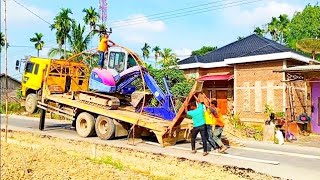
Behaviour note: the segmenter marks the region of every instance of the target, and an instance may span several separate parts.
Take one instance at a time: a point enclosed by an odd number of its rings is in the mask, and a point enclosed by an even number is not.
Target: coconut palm
[[[279,26],[278,28],[280,33],[279,34],[279,39],[280,43],[282,43],[283,44],[286,37],[285,35],[287,34],[288,28],[288,24],[290,23],[290,19],[289,21],[288,15],[284,14],[281,15],[277,18],[279,18],[279,22],[278,26]]]
[[[271,22],[267,24],[267,32],[269,32],[272,37],[272,38],[274,41],[278,41],[279,39],[279,23],[280,23],[278,19],[276,17],[272,17],[272,18]]]
[[[73,14],[70,8],[62,8],[60,12],[58,14],[54,19],[54,23],[50,26],[52,31],[54,28],[56,31],[56,39],[60,49],[62,49],[62,45],[64,45],[64,57],[66,57],[66,50],[67,38],[69,33],[71,29],[72,23],[75,21],[68,15]]]
[[[254,33],[258,35],[259,36],[263,36],[265,34],[265,30],[259,27],[257,27],[254,29]]]
[[[5,34],[1,32],[0,33],[0,39],[1,37],[0,42],[0,53],[2,49],[4,46],[5,48]]]
[[[94,31],[95,34],[99,33],[99,37],[101,38],[102,34],[98,32],[106,32],[107,30],[107,28],[105,24],[97,24],[98,28],[98,31]]]
[[[171,51],[173,50],[169,48],[164,48],[163,51],[160,51],[160,56],[162,57],[162,61],[161,59],[160,62],[163,66],[168,66],[176,64],[177,59],[175,54]]]
[[[150,50],[151,48],[146,42],[143,47],[141,49],[143,53],[143,57],[145,61],[146,57],[148,59],[150,54]]]
[[[66,54],[65,58],[69,58],[85,51],[88,49],[88,46],[90,42],[92,33],[86,34],[85,33],[85,26],[81,26],[81,25],[74,22],[73,21],[71,28],[71,30],[68,36],[68,42],[70,45],[70,49],[68,50],[66,50]],[[57,48],[52,48],[49,52],[49,56],[52,57],[57,56],[60,52],[61,54],[61,49]],[[89,54],[84,54],[77,56],[74,60],[78,61],[84,58]]]
[[[44,46],[45,43],[44,42],[42,39],[43,38],[43,34],[41,33],[35,33],[35,37],[30,38],[30,41],[35,43],[35,49],[36,47],[38,57],[39,57],[39,53],[41,49],[42,50]]]
[[[83,20],[84,20],[85,24],[90,25],[90,29],[95,29],[96,24],[99,18],[99,14],[96,10],[96,9],[91,6],[91,7],[87,9],[83,9],[83,12],[86,13]]]
[[[152,50],[155,54],[154,53],[155,57],[155,61],[157,64],[157,60],[160,55],[161,48],[159,46],[155,46]]]

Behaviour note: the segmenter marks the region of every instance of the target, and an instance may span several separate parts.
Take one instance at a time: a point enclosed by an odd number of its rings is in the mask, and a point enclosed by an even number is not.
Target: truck
[[[115,48],[110,48],[106,57],[106,68],[115,71],[114,76],[118,78],[115,85],[111,84],[104,84],[97,86],[97,82],[102,83],[101,78],[97,77],[97,71],[92,70],[84,63],[65,60],[46,59],[31,57],[26,61],[25,70],[22,79],[22,93],[26,100],[26,110],[33,113],[38,107],[41,112],[39,124],[39,129],[43,131],[45,123],[46,113],[49,112],[57,114],[71,120],[78,134],[82,137],[88,137],[97,135],[100,139],[109,140],[117,137],[128,136],[132,137],[155,136],[158,141],[162,146],[173,145],[177,142],[189,140],[191,135],[192,123],[190,119],[185,118],[184,107],[191,99],[194,93],[202,90],[202,82],[196,82],[181,108],[178,110],[174,109],[174,104],[168,87],[166,86],[166,94],[162,91],[147,71],[142,65],[142,61],[131,51],[126,48],[117,47]],[[149,93],[136,91],[127,93],[132,87],[131,83],[138,77],[142,78],[149,90]],[[159,101],[159,107],[149,107],[145,106],[146,97],[151,94]],[[102,92],[98,89],[108,89],[108,92]]]

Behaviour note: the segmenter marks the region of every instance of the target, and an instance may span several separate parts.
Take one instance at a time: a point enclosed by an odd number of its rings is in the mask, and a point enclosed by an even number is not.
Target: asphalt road
[[[18,116],[9,116],[9,129],[13,130],[37,133],[48,135],[55,137],[76,140],[85,141],[119,147],[123,147],[141,151],[157,153],[186,158],[194,160],[206,161],[214,164],[225,165],[229,165],[246,168],[250,168],[258,172],[265,173],[277,177],[293,179],[319,179],[320,175],[320,148],[305,147],[301,147],[289,145],[282,145],[282,146],[269,143],[246,141],[242,142],[245,146],[245,148],[229,148],[226,155],[221,156],[217,154],[210,154],[209,156],[203,157],[201,153],[195,154],[190,153],[190,143],[183,143],[170,147],[163,148],[158,146],[156,143],[148,141],[146,142],[136,142],[135,145],[130,144],[126,138],[118,138],[114,140],[103,141],[96,137],[88,138],[80,138],[77,134],[71,127],[69,122],[65,121],[47,120],[46,122],[45,131],[38,131],[38,119]],[[3,129],[5,120],[4,116],[1,116],[1,129]],[[202,147],[199,143],[195,146]]]

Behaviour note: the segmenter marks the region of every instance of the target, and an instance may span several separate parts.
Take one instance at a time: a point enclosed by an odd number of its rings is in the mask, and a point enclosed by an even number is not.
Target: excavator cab
[[[134,59],[124,48],[118,47],[110,47],[106,55],[105,61],[103,69],[95,68],[92,70],[90,78],[89,89],[104,93],[115,93],[116,91],[117,82],[118,82],[121,76],[121,75],[125,74],[128,69],[137,65]],[[134,90],[135,92],[135,87],[129,86],[124,88],[123,87],[124,94],[131,94]]]
[[[128,69],[137,65],[134,59],[125,49],[118,47],[110,47],[109,50],[107,57],[105,60],[105,69],[114,70],[118,73],[120,73],[127,69]]]

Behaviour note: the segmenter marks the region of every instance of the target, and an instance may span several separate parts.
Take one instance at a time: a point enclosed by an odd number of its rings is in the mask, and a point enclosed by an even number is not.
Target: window
[[[39,74],[38,73],[39,68],[39,64],[36,64],[34,72],[35,75]]]
[[[110,52],[108,67],[108,68],[113,69],[114,69],[120,73],[121,72],[124,70],[125,62],[125,53],[121,52]]]
[[[128,63],[127,68],[129,68],[135,66],[136,66],[136,62],[134,58],[130,55],[128,57]]]
[[[25,69],[25,72],[28,73],[32,73],[34,65],[35,64],[31,62],[27,62]]]

